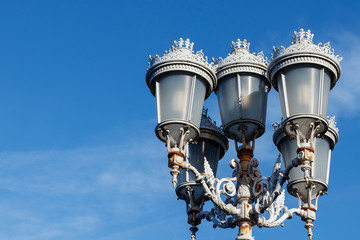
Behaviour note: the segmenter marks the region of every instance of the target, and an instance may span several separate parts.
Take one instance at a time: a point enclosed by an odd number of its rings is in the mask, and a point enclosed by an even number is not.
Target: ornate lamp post
[[[338,139],[338,131],[335,126],[334,118],[326,120],[329,93],[341,74],[340,58],[336,56],[328,43],[323,46],[313,44],[311,32],[302,30],[294,32],[293,41],[289,48],[274,48],[271,63],[267,60],[262,52],[251,54],[249,50],[250,42],[238,40],[231,45],[232,52],[224,59],[220,58],[210,65],[200,50],[196,54],[192,51],[193,45],[188,39],[176,41],[173,47],[161,57],[150,57],[149,68],[146,75],[147,84],[157,100],[158,124],[155,130],[158,138],[166,143],[169,154],[169,165],[172,169],[173,182],[177,195],[187,203],[188,222],[194,239],[197,226],[204,218],[213,222],[215,227],[226,228],[239,226],[238,240],[253,240],[251,227],[274,227],[280,225],[295,213],[305,222],[309,237],[312,240],[312,223],[315,219],[319,196],[327,192],[331,152]],[[253,155],[256,138],[261,137],[265,130],[265,124],[267,97],[271,84],[279,93],[283,116],[282,124],[275,125],[274,142],[283,156],[285,169],[281,170],[280,155],[277,160],[271,176],[267,177],[262,176],[258,168],[259,162]],[[217,163],[223,156],[228,147],[227,137],[234,140],[238,159],[230,160],[230,165],[234,170],[232,177],[219,179],[215,178]],[[204,100],[210,95],[214,90],[218,98],[224,134],[216,126],[205,113],[201,114]],[[287,180],[287,189],[290,194],[298,198],[299,208],[288,209],[284,204],[284,191],[280,190]],[[214,204],[214,208],[209,211],[203,211],[203,203],[210,199]],[[266,210],[269,214],[269,219],[261,216]]]

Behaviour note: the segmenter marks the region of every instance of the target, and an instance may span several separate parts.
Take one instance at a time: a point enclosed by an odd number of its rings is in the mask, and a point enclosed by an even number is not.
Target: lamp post
[[[271,62],[265,58],[263,53],[250,53],[250,43],[245,40],[232,42],[231,53],[224,59],[220,58],[209,64],[201,51],[194,53],[192,44],[189,39],[176,41],[171,49],[162,56],[150,57],[149,68],[146,75],[146,81],[157,102],[158,124],[155,129],[157,137],[166,143],[173,182],[177,195],[187,203],[188,222],[194,239],[198,224],[205,218],[213,223],[215,227],[226,228],[240,227],[237,240],[253,240],[252,227],[274,227],[280,225],[295,213],[304,221],[311,240],[313,224],[315,220],[319,197],[327,192],[331,152],[338,139],[338,131],[335,124],[334,118],[326,119],[329,93],[336,83],[341,73],[340,63],[341,58],[335,55],[329,44],[313,44],[313,33],[302,30],[293,34],[293,41],[289,47],[274,48]],[[265,131],[265,124],[267,97],[271,84],[279,94],[283,117],[281,124],[275,125],[274,142],[283,156],[285,169],[281,170],[280,154],[270,177],[263,177],[258,167],[260,161],[253,157],[255,142]],[[234,140],[238,159],[230,160],[230,167],[234,169],[232,176],[220,179],[216,179],[217,164],[228,148],[228,138]],[[214,91],[217,96],[222,120],[222,130],[216,126],[207,114],[207,110],[201,114],[204,101]],[[299,208],[288,209],[284,204],[284,190],[280,190],[287,180],[287,192],[298,198]],[[203,203],[210,199],[215,207],[208,211],[203,210]],[[261,216],[266,210],[269,214],[268,218]]]

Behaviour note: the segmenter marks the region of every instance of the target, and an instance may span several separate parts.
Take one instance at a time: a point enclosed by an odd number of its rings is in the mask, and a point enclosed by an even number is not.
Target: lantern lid
[[[277,90],[277,83],[274,78],[275,74],[281,69],[287,66],[300,63],[311,63],[319,65],[326,67],[331,70],[334,75],[331,84],[331,89],[334,87],[341,74],[341,69],[340,62],[343,58],[338,55],[335,55],[334,51],[331,47],[330,42],[328,42],[323,45],[320,43],[316,45],[313,41],[314,34],[309,30],[305,31],[301,28],[299,32],[294,31],[293,37],[293,41],[289,47],[285,48],[284,46],[279,47],[273,47],[273,52],[271,55],[272,60],[269,65],[268,70],[268,74],[269,78],[272,83],[273,87]]]
[[[218,79],[229,74],[241,72],[249,72],[256,73],[263,76],[267,77],[266,72],[269,61],[264,55],[263,52],[259,52],[258,54],[250,53],[249,46],[250,48],[250,43],[245,38],[242,42],[240,39],[237,39],[236,42],[232,41],[231,48],[232,52],[228,54],[228,55],[224,60],[220,57],[217,59],[213,59],[217,67],[217,77]]]
[[[339,137],[339,133],[338,135],[339,130],[336,126],[337,124],[335,120],[335,116],[331,117],[328,116],[327,119],[329,127],[327,132],[325,133],[325,137],[326,136],[331,139],[330,147],[332,150],[335,146],[338,140]]]
[[[225,135],[224,135],[222,130],[221,128],[216,126],[216,122],[212,120],[208,114],[208,109],[203,109],[203,112],[200,127],[200,138],[204,138],[212,140],[218,143],[222,148],[221,154],[220,155],[220,159],[221,159],[229,147],[229,142]]]
[[[208,84],[207,88],[206,99],[208,97],[216,86],[217,80],[216,80],[214,63],[208,63],[208,59],[201,50],[194,53],[193,48],[194,43],[187,39],[184,41],[181,37],[178,41],[174,41],[174,45],[170,49],[169,51],[165,51],[163,56],[156,55],[154,56],[149,55],[149,61],[148,65],[149,67],[146,74],[146,80],[147,84],[151,91],[154,96],[155,94],[155,88],[153,79],[157,76],[161,74],[166,72],[177,71],[182,71],[191,72],[198,75],[202,76],[206,80]]]
[[[284,137],[286,136],[281,126],[281,123],[275,122],[276,123],[272,123],[273,131],[274,132],[273,137],[273,141],[274,143],[277,147],[280,152],[279,144],[280,140]]]

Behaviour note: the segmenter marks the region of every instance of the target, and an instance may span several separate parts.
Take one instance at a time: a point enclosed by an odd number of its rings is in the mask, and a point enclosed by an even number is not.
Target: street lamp
[[[302,165],[301,169],[304,173],[304,181],[300,180],[295,183],[291,173],[288,188],[289,193],[296,196],[303,201],[302,208],[306,210],[308,216],[302,217],[306,224],[309,236],[313,236],[311,230],[313,227],[312,222],[315,221],[315,213],[317,209],[317,198],[327,191],[327,181],[323,179],[319,182],[316,178],[328,171],[329,165],[323,158],[329,154],[329,146],[325,147],[320,139],[328,130],[327,114],[329,95],[330,90],[334,87],[341,73],[341,69],[340,64],[341,58],[335,55],[329,43],[314,45],[313,40],[314,34],[309,30],[305,32],[302,28],[299,32],[294,32],[292,44],[287,48],[281,47],[280,49],[275,47],[272,56],[273,59],[268,68],[268,74],[273,86],[279,93],[283,117],[282,128],[284,133],[292,138],[296,138],[296,145],[292,144],[292,148],[282,151],[285,161],[289,161],[285,156],[295,153],[294,148],[297,144],[297,155],[298,163]],[[291,147],[289,142],[286,147]],[[322,145],[316,147],[315,144]],[[279,149],[282,147],[277,145]],[[311,202],[315,199],[315,203]]]
[[[265,130],[265,124],[267,100],[267,94],[270,89],[270,83],[266,77],[266,73],[268,61],[264,57],[262,52],[257,55],[250,54],[249,49],[250,44],[246,40],[242,41],[239,38],[236,42],[232,42],[231,48],[233,52],[224,59],[220,58],[217,62],[217,73],[218,85],[215,91],[218,98],[221,116],[225,134],[230,138],[242,143],[249,142],[254,139],[261,136]]]
[[[314,35],[309,30],[306,32],[302,29],[298,32],[294,32],[292,44],[287,48],[281,47],[280,49],[275,47],[272,56],[273,59],[268,68],[268,74],[273,86],[279,93],[282,111],[284,132],[288,135],[290,135],[297,139],[299,147],[305,147],[312,148],[316,137],[323,135],[327,130],[327,124],[326,119],[328,106],[329,92],[335,85],[341,73],[340,62],[341,58],[335,55],[329,43],[315,45],[312,41]]]
[[[203,111],[200,127],[200,135],[196,142],[187,145],[185,153],[185,161],[195,167],[199,172],[204,172],[204,159],[206,159],[215,176],[217,171],[218,161],[223,157],[229,146],[228,140],[224,135],[219,127],[217,127],[215,122],[208,116],[207,109]],[[201,219],[196,216],[202,212],[204,202],[210,199],[205,196],[206,193],[201,184],[196,181],[196,177],[194,173],[188,169],[180,169],[179,180],[176,189],[176,193],[180,199],[184,200],[187,205],[188,223],[192,226],[190,229],[194,237],[198,229],[196,226],[201,223]]]
[[[310,240],[318,203],[318,198],[327,192],[331,153],[339,137],[334,118],[327,119],[327,113],[329,93],[336,83],[341,73],[340,63],[341,58],[335,55],[329,43],[315,45],[312,40],[314,35],[301,29],[293,34],[293,41],[289,47],[274,48],[271,62],[266,59],[263,53],[250,53],[250,43],[245,40],[232,42],[231,48],[232,52],[224,59],[220,58],[209,64],[201,51],[194,53],[192,44],[189,39],[176,41],[172,48],[162,56],[150,57],[149,68],[146,75],[146,81],[157,102],[158,124],[155,129],[158,138],[166,143],[173,182],[177,195],[187,203],[188,222],[194,239],[198,224],[205,218],[213,223],[215,227],[226,228],[240,227],[237,240],[253,240],[251,227],[274,227],[280,225],[295,213],[305,222]],[[253,157],[255,142],[265,131],[265,124],[267,97],[271,84],[279,94],[283,117],[281,124],[273,124],[275,131],[273,139],[283,157],[285,169],[281,170],[280,154],[270,177],[263,177],[258,167],[260,161]],[[216,179],[217,164],[228,148],[228,138],[234,140],[238,159],[230,160],[230,167],[234,169],[232,177]],[[222,131],[211,120],[206,110],[201,114],[204,100],[213,92],[217,95],[222,122]],[[288,209],[284,204],[284,190],[280,190],[287,180],[287,192],[298,198],[299,208]],[[210,199],[215,207],[208,211],[203,210],[203,203]],[[266,210],[269,214],[267,219],[262,215]]]
[[[293,168],[290,172],[287,187],[288,192],[295,197],[300,197],[307,202],[307,198],[312,198],[309,200],[313,200],[327,192],[329,180],[331,153],[337,142],[339,137],[337,128],[336,127],[335,116],[327,120],[329,127],[326,133],[321,137],[315,139],[314,156],[314,161],[312,165],[312,170],[308,180],[312,182],[314,188],[311,192],[311,196],[308,196],[309,192],[306,189],[306,179],[304,179],[304,174],[301,168]],[[297,153],[298,146],[296,140],[286,135],[280,125],[274,124],[274,132],[273,139],[276,146],[277,146],[283,157],[285,167],[287,167],[293,160],[298,158]]]
[[[216,79],[213,68],[213,65],[208,63],[207,59],[201,51],[193,53],[193,43],[188,39],[184,41],[181,37],[179,41],[175,41],[173,47],[161,57],[157,55],[154,57],[150,56],[149,68],[146,75],[146,81],[153,95],[156,95],[158,124],[156,127],[156,134],[159,139],[166,142],[169,154],[169,165],[172,169],[171,173],[173,176],[173,184],[175,188],[179,172],[178,168],[183,167],[185,146],[198,137],[200,133],[199,128],[204,100],[210,95],[216,85]]]

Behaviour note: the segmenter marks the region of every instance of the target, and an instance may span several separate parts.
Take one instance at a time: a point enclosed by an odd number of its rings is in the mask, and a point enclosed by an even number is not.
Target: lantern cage
[[[200,133],[199,126],[200,126],[201,116],[204,100],[210,95],[216,85],[216,79],[213,65],[208,63],[207,59],[201,51],[194,53],[192,44],[189,39],[184,41],[181,37],[180,40],[175,42],[169,52],[165,51],[164,57],[150,56],[149,68],[146,75],[146,82],[153,95],[156,96],[158,124],[155,129],[157,137],[162,141],[170,143],[172,147],[184,147],[186,143],[190,142],[198,137]]]
[[[206,158],[215,176],[217,171],[218,161],[223,157],[229,146],[229,142],[222,132],[220,128],[216,126],[216,122],[213,122],[207,114],[207,109],[203,111],[200,129],[200,137],[193,143],[188,145],[185,156],[185,160],[201,172],[204,172],[204,157]],[[200,184],[196,182],[196,178],[193,172],[185,169],[180,169],[180,174],[178,178],[178,183],[176,189],[176,193],[180,199],[185,200],[189,205],[192,200],[195,206],[200,206],[204,201],[209,200],[204,198],[205,190]],[[189,187],[191,188],[189,193]]]
[[[325,193],[328,189],[331,153],[338,140],[338,130],[336,127],[335,117],[328,119],[329,127],[326,133],[321,138],[316,138],[314,150],[315,150],[313,163],[312,161],[309,181],[313,183],[315,187],[312,192],[311,199],[312,201],[320,192]],[[298,158],[297,151],[298,147],[295,139],[293,139],[285,134],[282,128],[278,127],[273,136],[273,140],[278,149],[282,153],[285,169],[293,160]],[[303,200],[308,198],[308,193],[306,190],[306,185],[308,184],[304,178],[304,173],[300,165],[290,171],[287,185],[287,189],[290,194],[296,197],[299,195]]]
[[[261,136],[265,131],[265,127],[267,100],[267,96],[270,89],[271,85],[266,76],[266,73],[268,61],[261,52],[256,55],[255,53],[250,53],[249,48],[250,44],[246,39],[242,42],[239,38],[236,42],[232,42],[231,48],[233,52],[223,59],[219,57],[217,71],[218,85],[215,90],[218,100],[224,132],[226,136],[239,142],[249,142]]]
[[[271,61],[268,68],[268,76],[275,90],[279,92],[280,99],[283,118],[283,127],[284,133],[292,137],[299,136],[303,145],[311,147],[314,137],[320,137],[327,132],[328,128],[326,119],[328,106],[329,94],[330,90],[334,87],[341,74],[340,62],[342,58],[335,54],[329,43],[315,45],[313,42],[313,35],[309,29],[306,33],[302,28],[299,32],[294,32],[293,38],[294,40],[288,48],[283,47],[279,48],[274,47]]]

